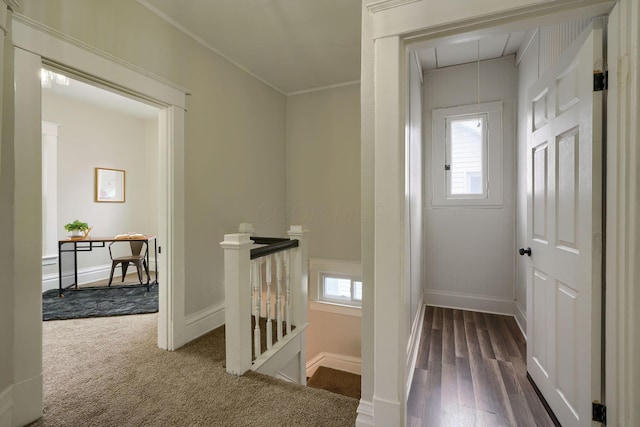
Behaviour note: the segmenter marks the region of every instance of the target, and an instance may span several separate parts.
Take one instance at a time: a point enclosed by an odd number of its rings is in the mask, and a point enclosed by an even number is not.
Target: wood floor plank
[[[425,312],[417,363],[411,390],[407,402],[407,424],[429,426],[537,426],[550,427],[554,425],[526,376],[526,342],[513,317],[428,306]]]
[[[440,307],[434,307],[433,320],[432,329],[436,329],[440,330],[442,329],[443,321],[443,313],[444,309]]]
[[[489,387],[489,393],[492,399],[494,413],[503,419],[510,425],[517,425],[510,401],[505,387],[497,360],[492,359],[490,360],[486,360],[486,370]]]
[[[410,391],[407,403],[407,415],[410,417],[416,417],[419,421],[423,417],[425,401],[426,401],[427,387],[427,369],[414,369],[414,374]]]
[[[447,364],[454,365],[456,357],[455,350],[455,341],[453,319],[453,311],[449,309],[443,312],[442,346],[442,363]]]
[[[459,405],[469,408],[476,409],[474,389],[470,365],[468,358],[457,358],[456,361],[457,381],[458,401]]]
[[[430,361],[428,370],[427,371],[427,392],[423,417],[423,421],[422,426],[427,425],[437,427],[440,425],[440,418],[442,402],[442,394],[441,390],[442,380],[442,364],[438,362],[434,362]],[[426,420],[428,424],[424,424]]]
[[[468,351],[465,333],[464,324],[464,318],[463,314],[461,310],[453,310],[454,343],[455,345],[455,354],[456,358],[468,358]]]
[[[458,408],[458,392],[457,367],[453,364],[442,364],[441,379],[441,405],[443,409],[450,407]]]
[[[433,362],[442,363],[442,329],[432,329],[431,334],[431,341],[430,345],[428,362]]]

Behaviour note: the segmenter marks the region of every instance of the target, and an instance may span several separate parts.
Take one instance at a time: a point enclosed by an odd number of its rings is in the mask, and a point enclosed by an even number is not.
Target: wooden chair
[[[116,243],[123,243],[120,241],[116,241],[109,244],[109,252],[112,262],[112,264],[108,286],[111,286],[112,281],[115,268],[119,264],[121,264],[122,274],[122,283],[126,275],[129,264],[133,264],[137,267],[137,272],[140,284],[143,284],[142,275],[143,268],[146,273],[148,282],[150,279],[148,267],[146,260],[146,254],[148,249],[146,243],[142,241],[129,241],[131,251],[131,255],[123,256],[113,257],[111,246]],[[144,251],[142,250],[144,245]]]

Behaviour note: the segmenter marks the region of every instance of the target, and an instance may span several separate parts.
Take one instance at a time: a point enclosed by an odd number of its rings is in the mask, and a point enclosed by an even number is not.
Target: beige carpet
[[[346,396],[350,396],[359,400],[361,396],[361,376],[357,374],[321,366],[316,369],[316,370],[312,377],[307,382],[308,386],[326,390]]]
[[[352,426],[355,422],[358,400],[325,391],[284,382],[251,372],[241,377],[229,376],[224,370],[224,328],[220,328],[196,340],[175,352],[162,351],[156,347],[157,314],[43,322],[44,416],[32,426],[298,426]]]

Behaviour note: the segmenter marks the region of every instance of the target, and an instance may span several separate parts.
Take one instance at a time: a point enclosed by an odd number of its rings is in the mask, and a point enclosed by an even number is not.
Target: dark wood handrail
[[[263,244],[267,245],[271,244],[290,240],[289,238],[267,237],[263,237],[251,236],[250,239],[256,244]]]
[[[275,242],[262,247],[257,248],[250,250],[250,258],[251,260],[273,254],[278,252],[297,247],[299,246],[299,241],[296,239],[290,240],[292,239],[265,238],[260,238],[250,237],[257,244],[262,244],[255,240],[257,239],[263,241],[265,241],[260,239],[275,239]]]

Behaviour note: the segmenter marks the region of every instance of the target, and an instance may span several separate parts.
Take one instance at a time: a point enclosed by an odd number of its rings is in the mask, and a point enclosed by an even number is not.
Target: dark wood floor
[[[408,401],[408,426],[459,426],[555,426],[526,377],[526,342],[513,317],[428,306],[425,312],[421,341],[411,390]]]

